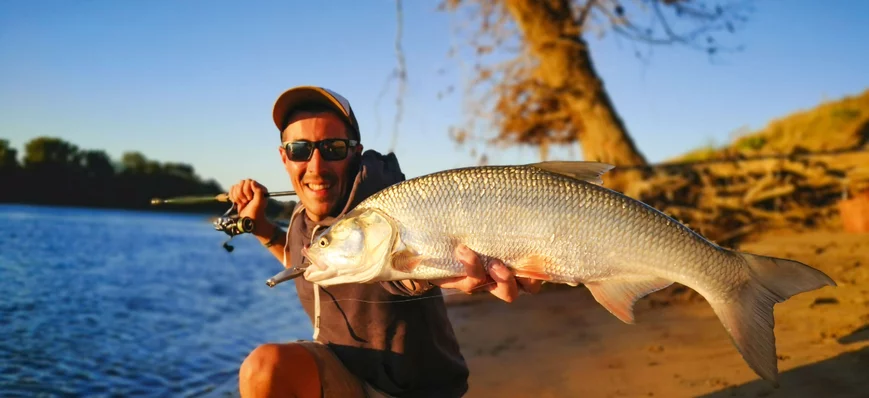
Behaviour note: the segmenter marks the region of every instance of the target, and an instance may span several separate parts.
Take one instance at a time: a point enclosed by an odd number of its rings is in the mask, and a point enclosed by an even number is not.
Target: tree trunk
[[[579,123],[579,140],[584,160],[605,162],[620,166],[646,164],[646,160],[636,147],[605,90],[603,83],[594,68],[588,48],[581,34],[581,28],[572,15],[569,0],[504,0],[504,4],[513,17],[533,55],[538,59],[540,67],[540,77],[547,86],[561,93],[562,99]]]

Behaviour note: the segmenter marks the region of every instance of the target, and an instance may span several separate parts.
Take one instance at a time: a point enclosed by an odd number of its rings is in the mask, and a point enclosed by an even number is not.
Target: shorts
[[[392,398],[387,394],[380,391],[351,373],[327,345],[316,341],[299,340],[295,342],[309,351],[317,363],[320,376],[323,398],[341,397],[354,398]]]

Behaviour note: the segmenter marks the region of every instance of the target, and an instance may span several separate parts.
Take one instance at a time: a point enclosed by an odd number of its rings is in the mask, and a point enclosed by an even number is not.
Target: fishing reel
[[[231,237],[244,233],[249,233],[253,231],[254,223],[252,219],[248,217],[228,216],[230,217],[220,217],[213,222],[216,230],[224,232]]]
[[[230,237],[222,245],[227,252],[232,252],[235,248],[229,244],[229,241],[236,236],[245,233],[251,233],[254,229],[254,221],[248,217],[241,217],[238,215],[229,215],[235,207],[234,205],[222,216],[217,218],[213,223],[215,230],[225,232]]]
[[[237,214],[233,215],[229,215],[235,207],[234,204],[224,215],[215,219],[213,223],[216,230],[226,233],[229,237],[222,245],[225,250],[231,253],[235,248],[228,243],[232,238],[240,234],[253,232],[256,223],[250,217],[241,217]],[[273,287],[279,284],[303,275],[304,268],[290,267],[284,269],[267,280],[265,284],[269,287]]]

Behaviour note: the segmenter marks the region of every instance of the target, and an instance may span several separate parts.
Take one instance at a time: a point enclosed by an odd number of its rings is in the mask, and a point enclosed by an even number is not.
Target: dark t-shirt
[[[468,388],[468,370],[458,344],[439,288],[435,287],[421,294],[411,291],[397,281],[366,284],[347,284],[320,288],[320,329],[317,340],[328,344],[351,372],[387,394],[398,396],[429,397],[452,397],[464,395]],[[385,156],[370,150],[363,154],[360,171],[357,175],[342,214],[369,196],[386,187],[403,180],[404,176],[392,154]],[[304,264],[308,261],[301,256],[301,248],[310,242],[316,224],[302,212],[294,217],[290,227],[289,265]],[[296,278],[295,283],[300,302],[314,323],[314,286],[303,278]],[[323,221],[319,225],[328,225],[336,219],[332,218]]]

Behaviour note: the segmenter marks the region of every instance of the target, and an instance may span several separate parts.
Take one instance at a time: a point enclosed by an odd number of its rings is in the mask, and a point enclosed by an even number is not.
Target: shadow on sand
[[[713,393],[701,396],[703,398],[758,397],[807,397],[842,398],[847,397],[862,398],[869,397],[869,346],[857,350],[846,352],[834,357],[815,363],[792,369],[781,374],[779,379],[780,387],[776,389],[764,380],[759,380],[738,386],[732,386]],[[869,340],[869,325],[865,325],[837,341],[842,344],[851,344]]]
[[[865,341],[869,341],[869,323],[857,329],[851,333],[838,339],[839,344],[851,344],[860,342]]]

